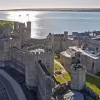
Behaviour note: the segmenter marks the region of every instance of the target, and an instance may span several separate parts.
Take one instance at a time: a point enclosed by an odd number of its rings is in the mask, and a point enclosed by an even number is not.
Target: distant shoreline
[[[31,9],[14,9],[0,10],[1,11],[64,11],[69,12],[67,11],[74,12],[100,12],[100,8],[35,8]]]

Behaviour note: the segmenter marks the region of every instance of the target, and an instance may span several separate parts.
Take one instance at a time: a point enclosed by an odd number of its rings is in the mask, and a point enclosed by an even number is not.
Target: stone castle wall
[[[78,65],[72,64],[71,69],[71,78],[72,76],[71,85],[71,89],[76,90],[82,90],[84,88],[86,81],[85,77],[86,79],[86,70],[87,70],[85,66],[81,65],[82,64]]]
[[[29,40],[30,40],[31,36],[31,22],[27,22],[27,26],[26,27],[25,23],[14,22],[14,28],[13,32],[14,36],[19,37],[21,41],[21,43],[22,45]]]
[[[42,100],[51,100],[52,90],[52,80],[51,76],[46,75],[46,74],[43,70],[40,65],[36,66],[38,67],[38,73],[40,73],[40,75],[38,75],[38,82],[39,80],[38,85],[38,90],[41,96]]]
[[[12,62],[14,59],[18,65],[19,62],[23,63],[24,66],[23,66],[25,70],[24,75],[25,73],[25,78],[27,87],[30,89],[32,89],[32,87],[38,87],[38,90],[42,99],[43,100],[51,100],[50,97],[51,99],[52,87],[52,78],[51,80],[50,76],[46,75],[44,71],[38,63],[39,59],[40,60],[45,64],[46,63],[45,61],[49,58],[45,59],[45,54],[42,52],[38,53],[40,52],[31,52],[33,53],[29,52],[25,52],[21,51],[16,48],[13,48],[12,46],[11,51],[11,58]],[[19,72],[20,68],[18,69],[17,69],[15,66],[15,70],[16,68]],[[20,67],[22,67],[21,65]]]
[[[99,52],[100,50],[100,42],[98,40],[88,39],[87,39],[82,42],[84,43],[82,44],[87,45],[88,48],[92,50],[96,50],[97,47]]]
[[[99,69],[100,63],[100,57],[97,58],[99,59],[95,59],[91,57],[81,54],[81,58],[80,56],[81,60],[80,58],[82,64],[87,67],[87,70],[92,73],[96,74],[96,73],[100,72],[100,67]]]
[[[66,32],[63,34],[49,34],[46,39],[30,39],[28,42],[28,43],[36,45],[34,44],[42,44],[50,46],[49,45],[48,43],[47,45],[48,41],[50,44],[49,40],[50,38],[50,41],[52,36],[53,39],[53,45],[54,49],[53,47],[55,53],[59,54],[61,51],[67,50],[69,46],[75,46],[73,45],[78,46],[79,46],[79,40],[73,39],[75,40],[72,40],[68,38],[68,34],[66,34]]]

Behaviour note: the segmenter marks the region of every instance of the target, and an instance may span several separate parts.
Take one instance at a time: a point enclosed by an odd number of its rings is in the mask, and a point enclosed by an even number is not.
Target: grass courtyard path
[[[86,85],[92,89],[93,91],[99,95],[100,95],[100,77],[97,76],[91,73],[87,72],[86,79]],[[60,75],[58,75],[55,77],[58,82],[62,83],[70,81],[71,81],[71,78],[69,74],[68,73],[60,63],[61,62],[59,62],[56,60],[54,60],[54,63],[61,67],[60,69],[58,66],[58,70],[59,70],[63,73]],[[66,81],[66,80],[67,80],[68,81]]]
[[[61,63],[56,60],[54,60],[54,67],[55,67],[54,71],[56,80],[61,83],[69,83],[67,82],[71,80],[70,74],[69,76],[68,72],[66,72],[66,71],[62,65],[60,64]],[[60,71],[62,73],[60,74],[56,74],[57,71]]]
[[[55,63],[59,65],[62,69],[63,74],[65,72],[67,71],[64,69],[64,68],[61,64],[61,63],[56,60],[54,60]]]

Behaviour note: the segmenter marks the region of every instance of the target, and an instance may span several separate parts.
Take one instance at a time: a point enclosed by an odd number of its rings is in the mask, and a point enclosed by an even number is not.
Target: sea
[[[100,31],[100,12],[76,12],[60,11],[0,11],[0,19],[3,20],[16,21],[23,22],[27,23],[25,22],[30,21],[32,22],[31,33],[31,38],[45,38],[49,33],[56,34],[62,34],[65,32],[63,31],[68,31],[68,34],[71,35],[73,31],[74,32],[78,32],[93,31],[95,30]]]

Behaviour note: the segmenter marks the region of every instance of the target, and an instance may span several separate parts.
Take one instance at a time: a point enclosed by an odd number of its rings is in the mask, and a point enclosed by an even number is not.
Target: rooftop
[[[90,57],[94,59],[98,59],[99,58],[98,54],[100,53],[96,53],[94,54],[92,53],[96,51],[86,50],[81,50],[83,49],[76,47],[78,46],[71,46],[73,47],[69,47],[69,49],[65,51],[61,52],[61,54],[68,57],[72,57],[75,53],[76,52],[81,52],[81,53]]]

